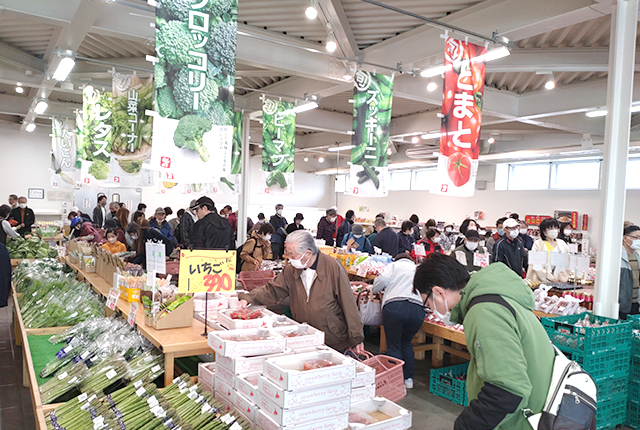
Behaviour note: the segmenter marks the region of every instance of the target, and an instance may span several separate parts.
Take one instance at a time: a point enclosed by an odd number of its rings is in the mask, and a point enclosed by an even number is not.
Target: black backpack
[[[243,248],[246,243],[245,241],[245,243],[241,245],[237,248],[236,261],[236,272],[238,275],[241,271],[242,261],[240,257]],[[251,253],[253,255],[257,246],[257,239],[253,238],[248,239],[247,242],[250,240],[254,240],[254,245],[253,249]]]

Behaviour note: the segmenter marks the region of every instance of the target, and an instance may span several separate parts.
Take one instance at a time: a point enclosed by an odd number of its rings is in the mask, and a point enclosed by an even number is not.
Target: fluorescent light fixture
[[[551,90],[555,88],[556,84],[555,85],[555,80],[552,72],[550,74],[545,84],[545,87],[547,90]]]
[[[475,63],[478,62],[487,62],[506,57],[510,55],[510,50],[506,47],[502,46],[502,47],[495,49],[489,50],[487,53],[473,58],[471,61]]]
[[[309,5],[305,11],[305,15],[306,15],[308,19],[312,20],[317,18],[318,14],[317,8],[318,4],[317,0],[309,0]]]
[[[321,164],[322,163],[324,162],[324,157],[319,157],[318,160]]]
[[[24,93],[24,88],[20,86],[17,86],[15,90],[16,90],[16,92],[20,94]]]
[[[42,100],[37,103],[34,109],[34,111],[36,114],[41,115],[45,112],[48,107],[48,103],[46,101]]]
[[[337,48],[337,43],[334,32],[332,31],[328,34],[326,46],[326,50],[331,53],[335,52]]]
[[[53,79],[60,81],[65,81],[71,71],[75,65],[75,60],[70,57],[63,57],[57,67],[55,73],[54,71]]]
[[[294,107],[294,108],[287,110],[282,113],[284,115],[288,115],[288,114],[305,112],[314,109],[318,107],[318,106],[317,102],[311,102],[303,104]]]
[[[420,76],[423,77],[428,78],[438,76],[444,74],[448,69],[452,67],[451,65],[441,65],[443,66],[438,66],[423,70],[420,72]]]
[[[416,136],[414,136],[411,140],[411,141],[413,144],[417,144],[419,142],[419,138]]]
[[[26,126],[25,130],[28,132],[33,132],[36,128],[36,124],[34,123],[30,123]]]
[[[427,86],[427,91],[432,92],[436,90],[438,86],[436,83],[432,81]]]
[[[630,112],[633,113],[640,112],[640,105],[635,105],[637,106],[633,106],[630,108]]]
[[[586,112],[586,116],[592,118],[606,116],[607,114],[607,110],[594,110],[596,111],[592,111]]]
[[[424,134],[420,137],[424,140],[437,139],[441,137],[441,132],[433,132],[431,133]]]
[[[304,162],[308,162],[309,160],[309,158],[308,157],[304,157]]]
[[[332,147],[327,150],[330,152],[334,152],[350,150],[354,148],[355,146],[356,145],[347,144],[349,145],[345,145],[334,147]]]

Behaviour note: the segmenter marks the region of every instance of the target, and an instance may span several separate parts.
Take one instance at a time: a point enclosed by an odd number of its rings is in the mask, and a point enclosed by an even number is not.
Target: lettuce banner
[[[209,182],[214,177],[223,177],[231,174],[234,104],[233,88],[234,84],[237,30],[237,0],[158,0],[156,11],[156,53],[158,61],[155,65],[155,110],[157,114],[153,125],[154,145],[151,163],[154,169],[173,173],[179,182]]]
[[[292,194],[294,190],[294,166],[295,144],[295,126],[296,114],[291,110],[295,107],[294,103],[265,99],[263,103],[263,135],[262,168],[264,184],[263,194]]]
[[[388,185],[389,181],[388,162],[389,137],[393,92],[393,77],[379,74],[372,74],[363,70],[357,70],[354,79],[353,135],[352,140],[353,148],[351,152],[350,185],[348,194],[364,197],[383,197],[388,195]]]
[[[113,127],[112,122],[112,98],[110,92],[99,90],[87,85],[83,91],[83,104],[82,121],[78,122],[76,167],[81,170],[81,181],[83,186],[105,186],[111,171],[111,147]]]
[[[478,142],[480,132],[485,72],[485,61],[475,61],[475,57],[484,56],[487,52],[484,47],[447,37],[445,48],[445,64],[446,68],[443,88],[444,94],[442,109],[441,138],[436,179],[430,192],[443,195],[462,197],[469,197],[474,195],[478,164],[479,149]]]
[[[53,188],[74,188],[76,184],[76,171],[75,166],[76,162],[76,143],[75,126],[72,121],[52,118],[52,148],[51,159],[52,165],[51,184]]]

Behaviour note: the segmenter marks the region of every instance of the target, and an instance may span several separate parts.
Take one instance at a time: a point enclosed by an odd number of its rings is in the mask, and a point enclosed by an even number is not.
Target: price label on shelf
[[[112,288],[109,293],[106,303],[106,307],[113,311],[114,309],[115,311],[116,304],[120,294],[120,291]]]
[[[128,322],[131,327],[135,327],[136,314],[139,307],[139,303],[137,302],[133,302],[130,304],[130,308],[128,316]]]
[[[423,244],[414,244],[414,250],[416,255],[419,256],[426,257],[426,252],[425,248]]]
[[[231,291],[235,290],[236,250],[231,251],[211,250],[183,250],[180,251],[179,288],[179,293],[210,292]]]
[[[362,277],[366,277],[367,273],[367,269],[364,267],[359,267],[357,271],[357,276]]]
[[[474,258],[473,265],[476,266],[481,267],[483,268],[488,266],[489,264],[489,254],[474,253]]]

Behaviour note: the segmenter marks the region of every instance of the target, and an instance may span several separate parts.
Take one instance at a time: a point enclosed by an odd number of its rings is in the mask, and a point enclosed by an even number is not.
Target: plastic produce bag
[[[374,299],[372,294],[370,294],[362,298],[360,294],[358,298],[359,311],[362,323],[365,325],[376,326],[382,326],[382,308],[381,304],[379,300]]]

